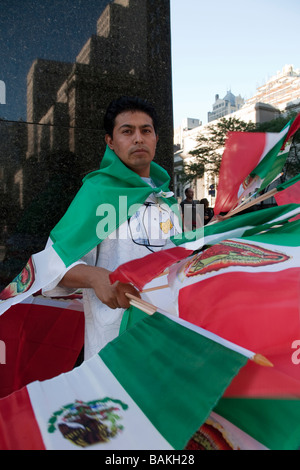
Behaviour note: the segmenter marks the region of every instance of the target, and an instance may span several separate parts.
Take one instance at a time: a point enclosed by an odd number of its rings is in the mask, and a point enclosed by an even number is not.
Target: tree
[[[202,178],[205,172],[213,177],[218,176],[227,133],[230,131],[253,131],[257,129],[253,122],[247,123],[239,119],[232,117],[228,118],[222,118],[215,123],[208,126],[198,135],[196,148],[189,153],[192,157],[191,162],[187,163],[184,162],[182,171],[180,175],[180,180],[184,183],[198,178]]]

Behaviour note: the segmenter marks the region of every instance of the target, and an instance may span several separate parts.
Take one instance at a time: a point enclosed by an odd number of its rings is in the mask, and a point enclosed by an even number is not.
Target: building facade
[[[215,95],[215,101],[213,105],[213,111],[208,112],[208,122],[210,122],[225,116],[233,113],[241,109],[244,104],[244,100],[241,95],[235,96],[229,89],[223,99],[220,99],[218,94]]]
[[[288,103],[300,99],[300,69],[294,69],[293,65],[285,65],[281,71],[279,71],[262,85],[257,88],[257,92],[253,97],[246,101],[246,106],[250,106],[259,102],[270,105],[282,111],[286,109]]]
[[[175,150],[174,155],[175,175],[174,179],[175,183],[175,191],[179,201],[183,196],[185,187],[180,182],[178,175],[182,167],[184,161],[191,164],[192,160],[190,152],[197,147],[197,137],[207,132],[210,125],[216,124],[220,118],[235,118],[245,122],[262,123],[278,118],[282,114],[292,111],[300,112],[300,69],[295,69],[290,65],[285,67],[263,85],[257,88],[257,93],[234,112],[223,114],[226,108],[225,104],[218,108],[214,108],[216,117],[218,112],[220,112],[220,116],[211,120],[207,124],[188,129],[181,126],[174,131],[174,142]],[[203,178],[193,182],[194,194],[197,199],[207,198],[212,206],[215,200],[216,192],[213,191],[212,186],[216,187],[218,181],[212,181],[211,176],[205,173]],[[230,101],[230,97],[227,92],[227,99],[222,100],[216,95],[215,105]],[[233,97],[231,97],[231,101],[234,102]],[[228,110],[232,109],[228,106]]]

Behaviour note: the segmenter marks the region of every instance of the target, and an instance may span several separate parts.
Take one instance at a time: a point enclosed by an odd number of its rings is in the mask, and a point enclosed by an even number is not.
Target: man
[[[209,206],[209,201],[206,199],[208,198],[204,198],[200,200],[200,205],[203,205],[204,207],[204,225],[206,225],[211,221],[214,216],[214,210],[210,207]]]
[[[182,219],[185,232],[186,231],[194,230],[202,225],[199,210],[199,201],[193,199],[194,193],[193,188],[189,187],[185,189],[185,198],[180,204],[181,209],[182,213]]]
[[[85,359],[89,358],[117,336],[124,309],[130,307],[126,292],[138,296],[140,295],[131,284],[116,283],[111,285],[108,274],[122,264],[132,259],[136,259],[163,248],[168,238],[181,230],[179,221],[173,207],[176,202],[168,188],[169,178],[166,171],[153,162],[158,141],[156,113],[150,104],[137,98],[123,97],[111,103],[107,110],[104,121],[107,148],[99,171],[89,174],[84,184],[91,182],[98,188],[103,186],[104,196],[98,202],[106,205],[114,199],[127,197],[139,207],[117,227],[108,219],[108,225],[116,228],[106,235],[101,234],[97,244],[82,257],[70,265],[62,277],[60,276],[43,289],[43,294],[51,297],[69,294],[79,288],[83,290],[85,317]],[[71,231],[63,219],[54,229],[48,244],[59,244],[63,229]],[[119,205],[115,200],[113,209]],[[101,206],[96,209],[101,214]],[[74,211],[73,219],[78,215]],[[61,247],[56,251],[63,252]],[[70,247],[66,243],[66,251]]]

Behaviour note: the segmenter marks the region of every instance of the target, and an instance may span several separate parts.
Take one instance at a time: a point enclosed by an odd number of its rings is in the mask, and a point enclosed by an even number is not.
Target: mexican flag
[[[67,450],[96,449],[103,450],[116,449],[121,450],[184,449],[194,434],[209,417],[211,412],[235,376],[248,361],[254,358],[255,354],[214,335],[203,334],[201,329],[182,320],[155,312],[151,317],[147,315],[131,326],[127,326],[124,332],[93,357],[71,371],[42,382],[36,381],[0,400],[0,449],[24,449],[36,450],[43,449]],[[261,448],[260,444],[237,429],[236,436],[241,447]],[[264,367],[255,363],[256,368]]]
[[[285,224],[290,219],[300,214],[300,204],[289,204],[244,214],[243,214],[215,223],[210,224],[191,232],[185,232],[174,237],[171,237],[166,245],[166,249],[158,253],[151,254],[141,259],[133,260],[118,267],[110,276],[111,284],[118,280],[125,283],[130,282],[140,291],[147,287],[148,283],[160,285],[165,277],[162,276],[169,267],[192,254],[196,251],[200,250],[209,245],[213,245],[230,238],[244,236],[259,233],[263,230],[267,230],[279,224]]]
[[[272,368],[256,368],[249,362],[235,377],[214,410],[218,414],[270,449],[298,449],[300,444],[300,374],[297,342],[300,338],[299,292],[300,278],[300,221],[289,222],[291,212],[286,212],[286,220],[278,218],[276,225],[265,224],[255,231],[249,231],[238,237],[228,238],[213,244],[207,243],[204,248],[170,266],[165,274],[155,279],[156,285],[152,281],[145,284],[143,298],[176,314],[181,318],[221,337],[248,349],[258,351],[273,364]],[[138,283],[142,283],[140,269]]]
[[[248,363],[233,381],[214,410],[271,449],[291,450],[300,448],[300,375],[297,348],[297,341],[300,336],[299,305],[300,259],[300,220],[262,234],[251,237],[228,240],[208,249],[198,256],[177,268],[173,275],[175,289],[180,288],[178,295],[178,305],[179,315],[189,321],[232,341],[238,338],[243,347],[258,348],[273,364],[274,368],[254,371]]]
[[[286,147],[286,143],[300,127],[300,119],[298,115],[294,120],[289,122],[279,133],[275,133],[229,132],[227,138],[220,168],[218,190],[214,210],[215,214],[219,214],[223,212],[227,212],[234,208],[242,199],[247,197],[251,193],[262,191],[274,180],[279,176],[285,163],[290,149]]]

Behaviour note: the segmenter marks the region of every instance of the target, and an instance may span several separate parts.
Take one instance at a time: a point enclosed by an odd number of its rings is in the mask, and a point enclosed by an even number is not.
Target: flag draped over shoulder
[[[111,205],[117,213],[114,221],[110,221],[109,226],[110,233],[128,219],[129,215],[128,208],[136,204],[142,205],[150,194],[154,193],[158,196],[163,197],[167,204],[176,208],[177,204],[176,198],[170,197],[169,187],[170,178],[167,172],[155,162],[151,162],[150,175],[157,186],[156,189],[149,185],[137,174],[127,168],[111,149],[107,147],[99,170],[91,173],[84,178],[82,188],[74,199],[66,213],[50,233],[54,249],[67,266],[78,260],[90,251],[103,240],[99,237],[96,230],[99,220],[98,208],[100,204]],[[127,196],[125,207],[120,207],[120,198]]]
[[[219,181],[217,195],[214,210],[215,215],[223,212],[227,212],[234,208],[242,197],[246,197],[255,191],[261,191],[279,176],[287,158],[289,149],[285,149],[286,143],[300,127],[300,120],[298,115],[294,120],[290,122],[278,133],[229,132],[227,138],[220,168]]]
[[[0,449],[70,449],[125,449],[184,449],[190,438],[205,421],[233,378],[248,361],[248,356],[200,334],[197,328],[192,329],[159,313],[140,319],[93,357],[72,371],[43,382],[34,382],[0,400]]]
[[[173,193],[169,191],[168,185],[170,178],[166,171],[155,163],[151,161],[150,175],[157,187],[153,188],[125,166],[112,150],[107,147],[99,170],[87,175],[83,182],[82,188],[78,192],[66,213],[50,233],[53,245],[38,253],[33,254],[22,271],[0,294],[0,315],[7,310],[10,306],[20,302],[52,282],[60,276],[62,277],[70,265],[77,261],[103,240],[96,229],[100,221],[106,218],[105,211],[110,210],[108,227],[106,237],[130,217],[130,207],[134,206],[136,211],[138,206],[142,204],[150,194],[154,192],[176,211],[177,201],[172,197]],[[99,213],[98,208],[102,206],[105,210]]]
[[[258,368],[250,361],[237,374],[214,409],[216,413],[270,449],[298,449],[300,444],[300,370],[293,346],[295,341],[300,339],[299,291],[300,279],[300,220],[289,222],[291,215],[299,214],[299,205],[292,204],[233,217],[230,223],[242,226],[242,220],[269,215],[269,220],[247,229],[241,235],[215,240],[206,236],[204,247],[202,239],[199,251],[171,265],[167,274],[156,279],[156,286],[151,293],[151,282],[147,273],[143,298],[151,302],[154,295],[157,307],[164,303],[164,309],[168,309],[168,302],[180,318],[241,346],[264,355],[274,366],[270,368]],[[142,269],[139,273],[139,286],[143,284]],[[229,220],[215,224],[225,227]],[[284,208],[286,213],[278,214]],[[190,247],[195,246],[195,242],[191,242]],[[131,276],[126,272],[127,279]]]

